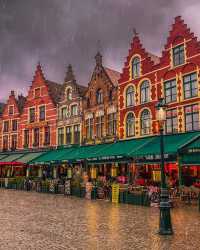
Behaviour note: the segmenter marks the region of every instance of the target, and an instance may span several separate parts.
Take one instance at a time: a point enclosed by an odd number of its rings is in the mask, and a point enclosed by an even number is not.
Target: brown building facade
[[[81,144],[82,138],[82,116],[83,110],[82,103],[84,94],[86,91],[86,87],[77,84],[73,73],[72,67],[73,66],[69,65],[67,71],[63,87],[64,94],[63,94],[61,102],[59,102],[57,112],[58,115],[57,120],[57,145]]]
[[[111,69],[104,67],[102,63],[102,55],[98,52],[96,56],[95,55],[96,64],[93,72],[84,98],[83,107],[83,132],[82,130],[83,138],[83,142],[87,144],[99,143],[107,141],[112,141],[116,139],[118,134],[117,132],[118,126],[117,122],[118,118],[118,81],[120,73]]]

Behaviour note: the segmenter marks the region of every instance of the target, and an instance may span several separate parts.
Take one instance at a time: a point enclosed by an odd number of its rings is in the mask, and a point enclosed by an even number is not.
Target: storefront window
[[[195,73],[193,73],[183,77],[184,93],[184,98],[186,99],[198,96],[198,89],[197,78],[197,74]]]
[[[133,86],[129,86],[127,90],[126,91],[126,105],[127,107],[135,105],[134,104],[134,87]]]
[[[146,135],[150,134],[150,127],[151,121],[150,114],[149,110],[146,109],[142,112],[141,117],[141,133],[142,135]]]
[[[71,127],[69,126],[67,127],[66,128],[66,144],[71,144],[72,140],[72,134]]]
[[[93,118],[90,118],[86,120],[86,135],[87,139],[92,139],[93,137]]]
[[[135,122],[134,115],[133,113],[129,113],[127,116],[126,123],[126,136],[129,137],[134,136],[135,134]]]
[[[4,121],[3,126],[3,132],[8,132],[9,130],[9,121]]]
[[[24,147],[28,147],[29,145],[29,130],[27,129],[25,130],[24,131]]]
[[[116,131],[117,119],[117,114],[115,113],[111,113],[113,114],[109,114],[108,117],[108,135],[112,136],[115,135],[116,135]]]
[[[15,150],[17,147],[17,135],[15,134],[16,135],[12,135],[11,140],[11,146],[12,150]]]
[[[17,129],[18,125],[17,127],[18,123],[17,120],[12,120],[12,131],[17,131]]]
[[[58,128],[58,145],[63,145],[64,143],[64,128]]]
[[[39,128],[35,128],[34,131],[34,142],[33,146],[35,147],[39,146],[39,136],[40,132]]]
[[[45,145],[49,145],[50,143],[50,127],[45,127],[45,133],[44,137],[45,137],[44,143]]]
[[[166,133],[177,133],[178,131],[178,125],[177,110],[175,109],[171,109],[173,110],[168,110],[166,113]]]
[[[141,85],[140,90],[141,96],[140,94],[141,99],[141,103],[145,103],[149,101],[150,92],[150,88],[149,81],[145,80]]]
[[[39,109],[39,119],[40,121],[44,121],[45,119],[45,106],[40,106]]]
[[[178,66],[179,65],[184,64],[185,60],[184,51],[184,45],[178,45],[180,46],[175,46],[177,47],[173,48],[173,62],[174,66]]]
[[[80,125],[75,125],[74,128],[74,144],[79,144],[80,142]]]
[[[36,122],[35,121],[35,108],[30,108],[29,111],[29,119],[30,123]]]
[[[8,150],[8,136],[3,136],[3,150]]]
[[[139,57],[135,57],[132,61],[132,77],[133,79],[139,77],[140,75],[140,58]]]
[[[185,109],[185,130],[188,131],[192,131],[199,130],[199,111],[198,104],[193,104],[195,105],[186,106]]]
[[[103,132],[104,120],[104,116],[100,116],[96,118],[96,134],[98,138],[101,138],[103,136]]]
[[[174,79],[169,81],[168,81],[164,83],[165,95],[165,102],[168,103],[176,101],[177,97],[176,82],[176,80]]]

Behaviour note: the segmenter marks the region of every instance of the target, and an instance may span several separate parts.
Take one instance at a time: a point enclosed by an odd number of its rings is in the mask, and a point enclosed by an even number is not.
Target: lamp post
[[[160,149],[161,161],[160,165],[161,169],[161,185],[160,206],[160,213],[159,232],[157,232],[161,235],[172,235],[173,233],[171,221],[171,217],[170,210],[171,206],[169,200],[169,196],[168,189],[166,183],[165,177],[164,162],[164,137],[163,133],[164,129],[164,125],[166,118],[166,106],[165,102],[163,98],[161,98],[157,104],[156,106],[157,112],[157,120],[159,125],[160,137]]]

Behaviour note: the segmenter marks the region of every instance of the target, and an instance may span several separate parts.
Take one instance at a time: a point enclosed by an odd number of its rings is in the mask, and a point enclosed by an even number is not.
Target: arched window
[[[126,121],[126,136],[129,137],[134,136],[135,134],[135,122],[134,115],[133,113],[129,113],[127,116]]]
[[[72,100],[72,89],[71,88],[67,88],[66,90],[66,94],[67,100]]]
[[[150,91],[150,86],[149,81],[145,80],[141,85],[140,90],[140,97],[141,103],[145,103],[149,101]]]
[[[135,105],[134,104],[134,93],[135,95],[134,91],[134,87],[133,86],[129,86],[126,91],[126,105],[127,107]]]
[[[141,114],[141,135],[146,135],[150,134],[151,119],[149,110],[145,109]]]
[[[102,104],[103,102],[103,93],[102,89],[98,89],[96,93],[96,98],[97,104]]]
[[[136,78],[140,76],[140,58],[139,57],[135,57],[134,59],[133,57],[132,64],[132,78]]]

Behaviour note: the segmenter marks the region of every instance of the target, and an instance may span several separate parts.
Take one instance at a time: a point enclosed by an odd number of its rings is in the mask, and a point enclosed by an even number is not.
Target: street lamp
[[[172,235],[173,233],[171,221],[170,208],[171,206],[169,200],[169,196],[168,189],[166,184],[164,166],[164,137],[163,133],[164,129],[164,124],[166,120],[166,106],[165,101],[162,97],[158,102],[156,106],[157,112],[157,120],[159,125],[160,137],[160,143],[161,167],[161,186],[160,205],[160,215],[159,230],[159,234],[162,235]]]

